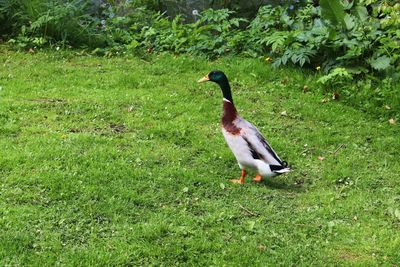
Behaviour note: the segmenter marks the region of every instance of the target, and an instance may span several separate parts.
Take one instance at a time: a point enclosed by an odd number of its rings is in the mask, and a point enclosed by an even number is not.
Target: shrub
[[[379,19],[381,6],[373,6],[373,15],[369,15],[365,4],[352,2],[343,6],[339,0],[320,0],[321,7],[314,7],[310,2],[306,7],[302,8],[292,16],[288,15],[284,8],[273,8],[268,6],[261,8],[257,17],[251,23],[249,29],[254,41],[263,46],[260,50],[273,55],[275,66],[291,63],[300,65],[321,66],[323,71],[327,72],[339,68],[345,68],[350,74],[360,74],[384,72],[393,76],[398,72],[400,48],[399,43],[399,31],[397,30],[400,25],[398,17],[393,14],[383,19]],[[393,12],[399,8],[399,3],[392,6],[387,5],[387,9]]]
[[[57,42],[74,46],[79,46],[83,44],[91,47],[104,45],[106,41],[99,30],[100,23],[100,19],[95,16],[96,10],[88,2],[76,0],[72,1],[43,1],[12,0],[0,2],[0,11],[8,17],[7,26],[11,28],[14,35],[11,41],[21,48],[34,46],[38,47]],[[4,2],[10,3],[6,6]]]

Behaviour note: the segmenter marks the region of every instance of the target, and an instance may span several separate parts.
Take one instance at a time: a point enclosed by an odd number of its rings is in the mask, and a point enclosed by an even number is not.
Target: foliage
[[[149,51],[159,52],[168,50],[177,53],[182,53],[186,52],[196,54],[222,55],[231,50],[237,51],[234,40],[237,39],[239,24],[245,19],[235,18],[228,18],[232,12],[225,9],[221,10],[206,10],[198,21],[192,24],[184,24],[180,16],[178,16],[171,21],[159,14],[155,16],[151,25],[142,27],[140,31],[136,34],[133,43],[129,44],[129,48],[143,47]]]
[[[249,20],[237,17],[235,13],[226,9],[214,10],[205,10],[198,15],[196,22],[186,24],[180,15],[170,20],[164,14],[151,10],[157,5],[155,1],[100,1],[95,5],[96,1],[73,0],[69,1],[54,0],[50,1],[0,0],[0,18],[6,25],[5,30],[13,33],[9,42],[14,44],[19,48],[28,49],[50,46],[70,46],[88,49],[96,54],[110,56],[122,53],[146,54],[167,51],[207,56],[213,58],[228,54],[244,54],[248,56],[272,59],[272,65],[276,67],[290,64],[315,69],[326,75],[320,79],[322,85],[330,90],[337,85],[337,77],[343,86],[350,77],[368,77],[374,81],[374,77],[387,80],[387,84],[395,84],[400,78],[400,5],[397,1],[381,0],[361,0],[357,1],[320,0],[321,6],[314,6],[312,2],[299,4],[294,11],[289,6],[262,6],[255,17]],[[346,72],[346,76],[337,76]]]
[[[318,82],[325,84],[332,81],[336,84],[340,83],[344,80],[350,80],[352,79],[352,75],[344,68],[338,67],[334,69],[328,74],[318,79]]]
[[[269,21],[277,21],[272,27],[264,28],[264,24],[254,19],[250,27],[262,29],[252,30],[259,33],[259,43],[265,45],[267,50],[271,51],[276,59],[275,65],[287,64],[290,58],[292,63],[302,66],[306,63],[315,66],[321,66],[323,71],[328,72],[338,67],[345,68],[352,74],[368,73],[382,71],[394,78],[399,69],[399,60],[400,48],[398,27],[400,23],[391,22],[390,26],[383,20],[377,17],[380,13],[370,16],[365,6],[361,3],[355,4],[355,1],[344,6],[340,0],[330,1],[321,0],[321,8],[309,5],[301,9],[292,17],[288,17],[283,8],[264,7],[260,9],[258,17],[265,18]],[[394,13],[389,16],[394,16],[400,7],[399,3],[387,8]],[[374,9],[379,8],[374,5]],[[264,15],[269,13],[269,17]]]
[[[394,125],[346,105],[319,101],[325,95],[304,93],[302,86],[317,87],[317,78],[310,71],[291,68],[274,68],[260,60],[236,56],[210,61],[203,57],[164,55],[148,56],[145,61],[137,57],[96,57],[80,51],[38,51],[29,55],[16,51],[0,50],[0,87],[0,266],[277,266],[394,266],[399,264],[400,190],[400,146],[398,122]],[[252,171],[244,186],[233,185],[228,180],[241,174],[234,157],[225,143],[218,124],[223,96],[215,84],[200,85],[195,82],[210,70],[224,68],[232,82],[233,97],[242,116],[256,125],[274,148],[295,169],[290,174],[269,179],[260,184],[251,183]]]
[[[143,1],[123,2],[115,5],[104,3],[96,7],[85,1],[38,1],[12,0],[7,6],[3,0],[0,11],[8,17],[12,12],[15,23],[13,30],[19,33],[13,42],[23,47],[34,46],[41,46],[58,41],[75,46],[95,47],[106,50],[130,50],[145,49],[156,52],[169,50],[178,53],[206,54],[213,57],[229,53],[245,53],[255,56],[272,54],[275,66],[290,64],[320,66],[327,72],[337,67],[343,67],[353,74],[376,72],[383,72],[393,75],[398,71],[399,61],[399,18],[400,4],[389,1],[353,1],[346,4],[339,0],[320,0],[321,7],[315,7],[310,3],[304,6],[299,6],[296,12],[289,12],[286,6],[262,6],[256,17],[250,21],[248,27],[243,29],[246,19],[232,17],[233,12],[226,9],[216,10],[205,10],[194,23],[185,24],[180,15],[170,21],[161,14],[143,8]],[[367,7],[373,8],[369,13]]]
[[[381,95],[392,95],[397,89],[395,83],[400,79],[400,15],[400,4],[395,1],[361,1],[343,2],[338,0],[330,1],[320,0],[321,7],[315,7],[310,4],[300,9],[290,17],[284,7],[274,7],[266,6],[261,8],[257,16],[249,25],[249,31],[252,36],[251,42],[261,46],[254,49],[259,54],[269,54],[274,60],[273,65],[278,66],[290,63],[305,66],[313,67],[326,74],[318,80],[330,90],[337,91],[356,102],[360,103],[360,97],[371,100],[369,102],[381,107],[389,100]],[[392,87],[377,85],[376,90],[371,90],[371,82],[367,81],[364,85],[359,84],[356,88],[352,86],[346,86],[351,79],[357,76],[380,77],[386,80],[387,85],[392,83]],[[398,97],[394,97],[394,105],[399,105],[400,101]]]
[[[99,34],[99,30],[100,20],[94,16],[95,12],[91,10],[91,6],[87,2],[78,0],[68,1],[67,2],[59,0],[51,1],[45,1],[7,0],[0,3],[0,11],[9,19],[6,24],[12,29],[15,34],[14,38],[9,41],[16,44],[20,48],[39,47],[57,42],[62,45],[67,44],[74,46],[78,46],[83,44],[92,47],[101,45],[105,42],[104,37]]]

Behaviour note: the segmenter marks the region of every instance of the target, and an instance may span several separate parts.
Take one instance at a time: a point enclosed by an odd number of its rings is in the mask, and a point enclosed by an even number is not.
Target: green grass
[[[337,101],[321,102],[323,95],[302,92],[305,83],[312,89],[318,86],[314,75],[291,69],[276,70],[256,59],[226,58],[213,62],[187,56],[176,57],[165,55],[144,60],[126,57],[109,59],[66,53],[39,53],[33,55],[3,50],[0,56],[0,265],[67,266],[153,265],[244,266],[323,266],[330,265],[379,266],[394,266],[400,262],[400,128]],[[221,92],[214,83],[199,84],[195,82],[212,69],[223,69],[230,78],[235,102],[242,116],[257,125],[275,149],[294,169],[293,173],[255,184],[248,180],[244,186],[230,184],[229,179],[239,177],[240,171],[220,132],[219,122],[222,100]]]

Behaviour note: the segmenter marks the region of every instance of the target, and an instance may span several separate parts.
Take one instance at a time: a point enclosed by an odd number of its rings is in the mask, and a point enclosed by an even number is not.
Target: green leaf
[[[325,84],[338,84],[347,80],[351,80],[352,79],[352,75],[346,70],[346,68],[341,67],[337,67],[335,68],[329,72],[329,74],[323,76],[317,80],[318,83]]]
[[[305,64],[306,61],[306,58],[303,57],[302,59],[301,57],[299,62],[301,67],[302,66]]]
[[[323,19],[327,19],[328,20],[335,24],[336,23],[340,24],[344,26],[346,25],[345,22],[344,18],[345,16],[345,12],[340,0],[321,0],[320,3],[321,11],[321,15]]]
[[[354,28],[355,24],[355,22],[353,18],[350,14],[346,14],[344,18],[345,23],[347,30],[350,30]]]
[[[349,74],[355,74],[368,73],[368,69],[364,67],[360,66],[356,66],[352,67],[347,67],[346,70],[347,70]]]
[[[355,8],[357,16],[359,17],[361,21],[366,21],[368,17],[368,12],[365,6],[359,5],[358,4]]]
[[[133,49],[134,48],[138,47],[140,44],[137,40],[131,40],[133,41],[129,44],[129,48]]]
[[[385,55],[386,56],[382,56],[375,59],[372,59],[370,62],[371,67],[377,70],[383,70],[387,69],[390,65],[390,58]]]
[[[278,32],[275,32],[271,35],[266,37],[263,41],[264,42],[268,45],[271,45],[272,51],[274,52],[279,48],[283,47],[284,44],[289,35],[288,32],[284,31],[282,32],[276,31]]]
[[[337,35],[339,34],[333,29],[329,29],[328,36],[329,40],[335,40]]]

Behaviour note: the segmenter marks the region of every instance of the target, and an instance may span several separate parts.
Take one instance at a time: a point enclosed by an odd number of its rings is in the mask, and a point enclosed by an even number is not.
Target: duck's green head
[[[220,87],[223,93],[224,98],[228,100],[232,103],[233,103],[230,86],[228,80],[228,79],[225,74],[221,71],[217,70],[213,70],[215,71],[212,71],[208,74],[199,80],[197,81],[200,83],[208,81],[211,81],[217,83]]]
[[[199,80],[197,81],[200,83],[208,81],[212,81],[217,83],[220,84],[224,83],[228,81],[226,76],[223,72],[218,70],[213,70],[215,71],[212,71],[208,74]]]

